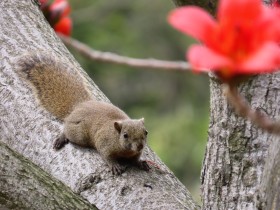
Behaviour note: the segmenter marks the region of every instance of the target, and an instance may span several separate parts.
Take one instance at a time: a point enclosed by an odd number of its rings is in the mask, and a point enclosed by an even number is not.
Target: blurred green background
[[[145,117],[145,123],[149,132],[148,142],[151,147],[192,193],[199,202],[199,177],[206,143],[209,114],[209,85],[207,76],[190,73],[169,72],[149,69],[139,69],[123,66],[90,61],[71,50],[71,51],[95,82],[110,100],[126,112],[133,118]],[[131,57],[142,58],[154,58],[168,60],[185,60],[185,52],[188,45],[193,41],[170,27],[166,21],[167,13],[175,7],[171,0],[143,0],[139,1],[123,0],[110,1],[106,0],[85,0],[81,1],[69,0],[72,7],[71,16],[73,20],[73,37],[97,50],[112,52]]]

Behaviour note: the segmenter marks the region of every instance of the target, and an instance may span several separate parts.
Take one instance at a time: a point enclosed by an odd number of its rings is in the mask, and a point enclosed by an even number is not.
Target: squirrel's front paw
[[[147,162],[148,161],[144,161],[140,160],[138,163],[138,167],[142,170],[149,171],[151,168]]]
[[[56,151],[57,150],[61,149],[64,145],[68,143],[69,141],[65,136],[63,133],[60,137],[55,140],[53,147]]]
[[[113,175],[118,175],[122,174],[125,170],[125,167],[120,165],[121,164],[116,163],[112,165],[111,164],[111,168]]]

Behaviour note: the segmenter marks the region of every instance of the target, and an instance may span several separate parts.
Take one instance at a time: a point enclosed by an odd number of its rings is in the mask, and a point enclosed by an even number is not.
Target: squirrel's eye
[[[145,131],[145,135],[147,136],[148,135],[148,131],[146,129]]]
[[[125,139],[128,139],[128,134],[126,133],[124,133],[123,136]]]

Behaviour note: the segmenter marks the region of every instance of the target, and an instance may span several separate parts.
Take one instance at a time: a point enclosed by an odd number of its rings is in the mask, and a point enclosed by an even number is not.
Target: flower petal
[[[263,16],[261,20],[260,22],[259,20],[259,25],[257,26],[261,31],[266,40],[268,40],[280,42],[280,26],[278,21],[275,20],[278,20],[280,17],[280,9],[267,7],[263,7]]]
[[[261,48],[250,57],[243,62],[242,64],[237,67],[238,73],[247,74],[252,74],[270,72],[276,71],[280,66],[280,48],[278,44],[271,42],[267,42],[269,43],[264,44]]]
[[[261,0],[220,0],[218,7],[218,20],[227,22],[232,23],[232,21],[236,22],[237,21],[241,21],[241,23],[247,25],[246,21],[250,21],[249,22],[254,20],[260,15],[262,10],[262,5],[263,7]]]
[[[54,0],[52,4],[50,6],[50,11],[53,13],[57,14],[57,13],[59,14],[59,18],[65,17],[69,15],[71,10],[69,3],[67,0]]]
[[[66,36],[70,36],[71,35],[72,27],[72,22],[71,18],[67,17],[64,17],[58,21],[54,26],[54,28],[55,32],[63,34]]]
[[[204,46],[198,45],[192,45],[189,49],[187,53],[187,58],[190,63],[196,71],[209,71],[211,68],[211,71],[216,71],[222,69],[231,69],[233,65],[232,61],[229,58],[219,54]]]
[[[210,34],[214,31],[217,26],[217,24],[211,15],[210,15],[205,11],[204,10],[194,6],[189,6],[187,7],[181,7],[172,11],[169,15],[168,17],[168,21],[172,26],[178,30],[191,36],[203,42],[207,42],[209,35]]]

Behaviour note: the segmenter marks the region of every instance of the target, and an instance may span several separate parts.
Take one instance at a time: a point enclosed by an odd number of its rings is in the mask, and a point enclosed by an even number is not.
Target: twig
[[[189,72],[191,68],[190,64],[186,62],[178,61],[179,62],[172,61],[168,61],[153,59],[140,59],[123,56],[108,52],[103,52],[92,49],[86,45],[70,37],[67,37],[61,34],[59,34],[59,35],[62,40],[66,45],[75,49],[81,54],[93,60],[112,63],[125,65],[138,68],[144,68],[168,70],[173,70],[183,72]]]
[[[280,123],[271,119],[265,114],[261,113],[257,110],[253,109],[247,102],[244,97],[243,97],[239,94],[236,85],[224,84],[223,86],[223,90],[225,95],[230,103],[234,108],[237,114],[238,114],[244,118],[248,119],[253,123],[264,130],[275,134],[280,134]]]

